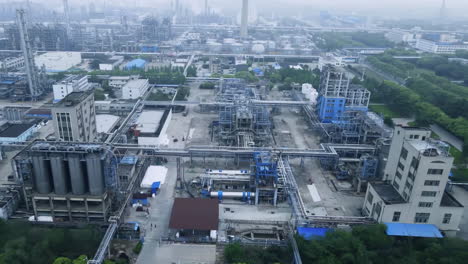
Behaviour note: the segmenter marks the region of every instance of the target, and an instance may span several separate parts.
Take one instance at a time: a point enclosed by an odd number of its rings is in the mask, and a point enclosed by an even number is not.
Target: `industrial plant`
[[[0,14],[15,20],[0,24],[0,175],[0,218],[54,227],[81,228],[86,225],[98,226],[104,236],[94,255],[88,257],[87,264],[96,264],[125,255],[130,263],[196,263],[222,263],[222,249],[235,243],[266,248],[273,245],[291,250],[293,264],[303,263],[295,235],[310,239],[306,234],[322,237],[334,230],[348,231],[357,226],[396,222],[413,226],[430,226],[437,235],[456,236],[461,233],[466,202],[458,199],[450,177],[455,160],[450,145],[414,120],[398,120],[387,115],[385,98],[376,104],[373,99],[388,79],[386,73],[374,69],[368,60],[385,53],[388,48],[362,45],[328,49],[321,46],[328,31],[338,34],[384,34],[393,41],[399,36],[394,29],[364,27],[361,19],[321,13],[319,29],[300,18],[274,23],[275,19],[263,16],[251,22],[257,14],[253,1],[239,1],[238,19],[221,15],[207,0],[199,14],[182,1],[173,0],[167,10],[152,13],[137,6],[122,9],[96,8],[94,3],[72,6],[64,0],[62,13],[46,19],[50,13],[39,5],[0,9]],[[420,54],[408,56],[387,56],[394,59],[411,60]],[[381,78],[374,83],[365,81],[374,76]],[[415,49],[422,40],[411,40]],[[405,85],[411,81],[409,77],[398,84]]]

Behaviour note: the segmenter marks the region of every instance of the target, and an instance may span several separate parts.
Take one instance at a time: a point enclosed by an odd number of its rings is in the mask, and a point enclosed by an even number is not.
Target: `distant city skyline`
[[[383,15],[389,17],[415,18],[422,17],[435,17],[439,15],[443,0],[382,0],[378,1],[372,0],[307,0],[252,0],[250,5],[255,6],[260,10],[281,15],[316,14],[321,10],[325,10],[339,12],[349,12],[350,14],[369,15]],[[94,3],[98,8],[104,5],[121,6],[139,6],[159,8],[170,8],[172,0],[95,0],[91,1],[87,0],[69,0],[70,5],[88,5],[88,3]],[[211,9],[225,12],[229,14],[240,12],[242,0],[232,1],[227,2],[224,0],[207,0]],[[464,0],[446,0],[446,4],[447,16],[468,16],[466,12],[468,8],[468,1]],[[179,0],[180,5],[188,5],[196,12],[201,12],[204,10],[205,0]],[[62,0],[47,0],[48,4],[56,9],[61,9]],[[25,0],[0,0],[0,3],[11,2],[25,2]],[[33,3],[35,2],[45,5],[44,1],[40,0],[29,0]]]

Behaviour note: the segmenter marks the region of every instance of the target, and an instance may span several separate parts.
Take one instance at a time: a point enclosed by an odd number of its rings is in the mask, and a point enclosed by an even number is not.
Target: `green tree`
[[[64,257],[60,257],[56,259],[53,263],[54,264],[76,264],[72,262],[73,261],[68,258]]]

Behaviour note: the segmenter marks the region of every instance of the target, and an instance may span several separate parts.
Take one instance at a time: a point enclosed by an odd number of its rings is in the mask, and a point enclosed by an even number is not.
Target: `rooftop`
[[[219,221],[219,205],[217,199],[189,198],[175,198],[174,204],[172,210],[169,226],[172,229],[176,229],[211,230],[217,230]]]
[[[68,83],[80,80],[85,77],[87,76],[84,75],[68,75],[65,77],[60,81],[57,83]]]
[[[69,94],[64,98],[62,100],[55,104],[56,107],[71,107],[77,105],[82,102],[92,94],[93,92],[94,91],[91,90],[87,91],[73,92]]]
[[[15,124],[7,123],[0,127],[0,137],[15,138],[19,136],[33,126],[33,124]]]
[[[419,152],[422,152],[423,155],[428,157],[445,156],[447,157],[451,155],[449,155],[449,148],[450,146],[446,143],[442,141],[429,138],[425,140],[407,140],[408,143]]]
[[[148,83],[148,79],[138,79],[136,80],[131,80],[124,86],[127,88],[140,88],[142,86],[146,85]]]
[[[383,201],[387,204],[398,204],[405,203],[405,201],[401,195],[394,188],[394,187],[389,184],[383,183],[372,183],[371,185],[378,194]]]
[[[108,133],[112,129],[119,119],[119,117],[114,115],[104,114],[100,114],[96,115],[96,128],[98,133]]]
[[[141,114],[138,118],[136,124],[137,122],[137,130],[138,130],[142,133],[155,133],[157,130],[159,126],[162,116],[163,118],[164,111],[145,111],[141,113]]]

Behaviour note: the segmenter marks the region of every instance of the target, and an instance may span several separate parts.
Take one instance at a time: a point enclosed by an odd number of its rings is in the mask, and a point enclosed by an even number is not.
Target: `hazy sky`
[[[406,16],[411,16],[411,14],[418,16],[424,15],[429,16],[434,16],[438,11],[442,4],[442,0],[250,0],[250,3],[259,11],[277,12],[279,14],[283,12],[292,13],[298,13],[317,12],[325,9],[351,13],[358,12],[360,13],[390,15],[404,14]],[[104,2],[111,3],[115,5],[133,5],[135,4],[154,7],[170,5],[171,0],[71,0],[68,1],[73,5],[85,5],[90,2],[94,3],[98,6],[103,5]],[[446,0],[447,9],[450,15],[468,15],[468,0]],[[209,4],[213,9],[234,11],[239,10],[242,0],[208,0]],[[179,3],[189,5],[199,11],[204,5],[205,0],[179,0]],[[33,2],[49,3],[54,7],[60,7],[62,0],[29,0]],[[13,0],[0,0],[0,2],[15,1]],[[24,0],[15,0],[17,1],[26,1]]]

